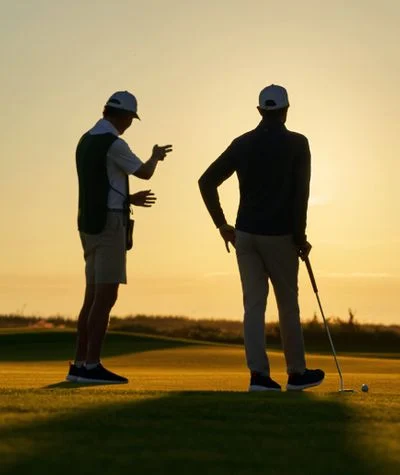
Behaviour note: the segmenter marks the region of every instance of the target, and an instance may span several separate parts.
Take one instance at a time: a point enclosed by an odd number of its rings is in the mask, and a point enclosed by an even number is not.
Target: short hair
[[[122,109],[121,109],[106,105],[104,108],[103,113],[103,117],[125,118],[134,116],[133,112]]]

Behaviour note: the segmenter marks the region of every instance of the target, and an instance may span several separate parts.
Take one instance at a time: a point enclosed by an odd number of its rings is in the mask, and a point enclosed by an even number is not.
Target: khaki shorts
[[[105,227],[101,233],[97,234],[92,234],[80,233],[80,236],[84,252],[86,281],[87,284],[118,283],[127,284],[126,269],[126,232],[123,213],[110,211],[107,215],[107,219]]]

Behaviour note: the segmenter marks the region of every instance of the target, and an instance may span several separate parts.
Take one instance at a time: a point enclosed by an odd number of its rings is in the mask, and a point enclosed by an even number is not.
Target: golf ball
[[[367,384],[362,384],[361,388],[362,392],[368,392],[369,388]]]

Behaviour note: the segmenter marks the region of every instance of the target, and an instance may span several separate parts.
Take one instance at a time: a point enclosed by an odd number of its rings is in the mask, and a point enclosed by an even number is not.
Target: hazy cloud
[[[322,277],[331,278],[346,278],[350,279],[355,278],[374,279],[378,279],[395,278],[400,276],[388,273],[372,273],[358,272],[354,272],[352,273],[332,273],[322,274]]]
[[[216,271],[218,272],[214,272],[208,273],[203,275],[203,277],[207,279],[207,278],[211,278],[225,276],[230,276],[235,275],[231,272],[227,272],[219,271],[220,272]]]

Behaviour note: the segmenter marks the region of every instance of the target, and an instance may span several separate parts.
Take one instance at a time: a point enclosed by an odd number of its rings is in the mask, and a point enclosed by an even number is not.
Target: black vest
[[[96,135],[92,135],[85,133],[78,144],[76,152],[76,163],[79,185],[78,226],[79,231],[89,234],[98,234],[104,229],[107,217],[107,209],[108,195],[110,187],[107,171],[107,153],[111,145],[118,137],[110,133]]]

